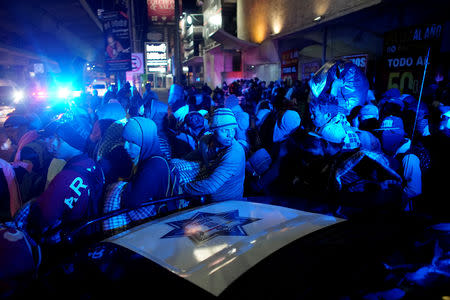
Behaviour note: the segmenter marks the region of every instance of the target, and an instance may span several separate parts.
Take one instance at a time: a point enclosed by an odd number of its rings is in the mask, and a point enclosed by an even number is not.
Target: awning
[[[4,44],[0,44],[0,57],[3,57],[0,61],[0,65],[28,65],[37,62],[41,62],[47,66],[47,69],[57,73],[60,72],[60,68],[59,63],[55,61],[44,56],[33,53],[32,52],[16,48]]]
[[[238,38],[228,33],[222,29],[219,29],[210,36],[212,39],[223,45],[224,49],[245,50],[251,48],[260,46],[258,44],[246,41]]]
[[[195,56],[183,61],[183,65],[187,66],[196,65],[202,65],[203,63],[203,57],[199,56]]]

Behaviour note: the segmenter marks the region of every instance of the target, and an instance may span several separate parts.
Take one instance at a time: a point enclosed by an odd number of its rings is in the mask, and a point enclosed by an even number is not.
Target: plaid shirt
[[[180,159],[171,159],[171,163],[178,171],[179,176],[179,180],[180,186],[190,182],[197,180],[201,180],[207,177],[207,173],[206,169],[201,167],[201,163],[198,161],[191,161]]]
[[[152,205],[143,207],[106,219],[103,223],[103,231],[107,233],[115,234],[123,231],[131,227],[133,222],[141,221],[149,218],[156,215],[157,211],[155,205]],[[106,192],[104,208],[104,212],[105,214],[121,208],[121,194],[127,183],[128,182],[121,181],[113,184],[109,185]]]
[[[112,211],[120,209],[121,195],[122,191],[125,186],[127,182],[120,181],[107,186],[103,213],[108,213]],[[129,228],[131,221],[128,215],[124,213],[107,219],[103,221],[103,231],[107,233],[115,234]]]

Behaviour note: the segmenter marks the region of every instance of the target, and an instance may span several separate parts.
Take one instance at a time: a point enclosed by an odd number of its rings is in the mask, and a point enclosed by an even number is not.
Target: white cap
[[[337,124],[327,124],[321,129],[320,134],[323,139],[329,142],[336,143],[341,143],[343,142],[345,137],[346,137],[346,133],[344,129],[341,125]]]

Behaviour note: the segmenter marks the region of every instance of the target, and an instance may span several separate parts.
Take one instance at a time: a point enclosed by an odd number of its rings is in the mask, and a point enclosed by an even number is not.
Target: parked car
[[[103,97],[105,93],[106,93],[108,89],[108,85],[106,80],[94,80],[91,85],[87,88],[87,92],[92,93],[93,93],[93,90],[97,90],[98,94],[98,96]]]
[[[22,297],[36,296],[55,299],[64,295],[74,299],[135,299],[145,297],[212,299],[440,299],[449,293],[448,261],[448,232],[445,226],[433,227],[433,221],[410,215],[371,217],[366,215],[348,219],[336,216],[300,199],[287,199],[272,197],[252,197],[244,200],[209,203],[201,199],[189,200],[186,207],[157,215],[146,222],[92,242],[81,242],[77,237],[86,227],[100,224],[111,217],[116,217],[129,211],[120,210],[83,224],[66,234],[64,243],[43,255],[43,263],[31,284],[21,286],[15,296]],[[163,206],[165,200],[153,202]],[[440,252],[435,250],[440,240]],[[415,279],[426,275],[424,281]]]

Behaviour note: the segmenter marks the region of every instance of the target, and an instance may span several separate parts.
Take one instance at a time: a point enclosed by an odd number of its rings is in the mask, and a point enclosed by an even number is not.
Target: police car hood
[[[105,240],[129,249],[149,259],[177,275],[191,282],[216,296],[220,295],[233,281],[266,257],[293,241],[320,229],[345,221],[336,217],[265,204],[241,201],[227,201],[212,204],[174,214],[164,218],[144,224]]]

